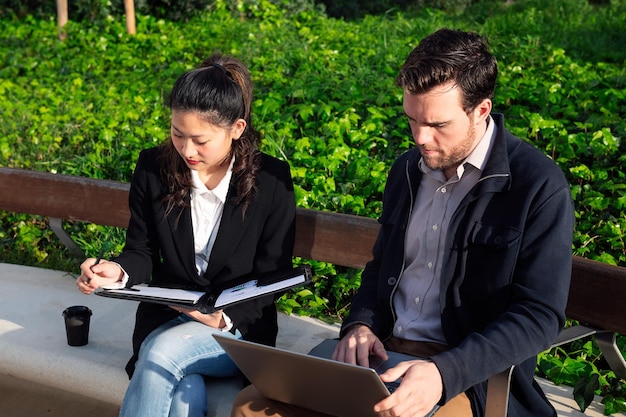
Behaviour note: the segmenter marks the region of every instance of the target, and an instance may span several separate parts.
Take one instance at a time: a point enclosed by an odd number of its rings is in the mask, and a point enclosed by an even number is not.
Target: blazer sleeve
[[[291,268],[295,235],[295,200],[289,165],[264,155],[264,172],[260,179],[259,199],[264,201],[249,210],[258,209],[263,210],[261,227],[256,245],[253,263],[253,274],[263,274]],[[236,328],[241,331],[245,339],[274,346],[277,332],[275,299],[280,295],[269,295],[242,303],[225,309],[226,314],[231,318]]]
[[[154,209],[152,202],[160,191],[158,176],[158,171],[156,167],[156,155],[157,149],[153,148],[140,153],[133,175],[129,195],[129,208],[131,216],[127,228],[125,246],[122,253],[111,261],[119,263],[129,275],[128,286],[148,282],[152,274],[154,262],[158,257],[159,251]]]
[[[262,273],[291,268],[292,264],[293,250],[295,238],[295,198],[289,165],[285,163],[280,163],[276,172],[276,182],[272,193],[269,212],[265,220],[257,246],[255,261],[255,270]]]

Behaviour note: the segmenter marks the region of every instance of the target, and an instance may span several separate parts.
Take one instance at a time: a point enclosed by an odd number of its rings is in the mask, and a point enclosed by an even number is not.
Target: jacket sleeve
[[[374,333],[383,341],[390,336],[393,324],[392,301],[392,291],[395,287],[400,275],[403,262],[403,246],[404,236],[399,236],[398,231],[404,230],[401,225],[407,221],[408,206],[410,198],[409,187],[407,186],[405,170],[414,152],[409,152],[400,157],[393,165],[389,173],[383,197],[383,211],[379,221],[381,227],[372,251],[372,259],[366,265],[362,273],[360,286],[352,301],[349,316],[343,321],[340,335],[343,336],[348,327],[357,324],[363,324],[371,328]],[[390,246],[395,250],[389,250]]]
[[[132,177],[129,195],[129,209],[131,214],[127,230],[124,250],[120,255],[111,260],[120,264],[129,275],[128,286],[148,282],[151,276],[154,265],[153,261],[158,256],[157,229],[154,220],[152,201],[156,196],[152,195],[154,184],[160,183],[155,179],[149,179],[156,174],[150,167],[154,162],[154,149],[141,151]]]
[[[257,254],[255,258],[255,270],[261,274],[292,267],[293,248],[295,239],[295,198],[289,165],[285,163],[280,163],[276,171],[276,181],[271,200],[270,208],[261,232],[257,247]]]
[[[257,243],[253,263],[253,274],[264,274],[293,267],[292,259],[295,236],[295,199],[289,166],[285,163],[276,161],[268,166],[269,174],[274,180],[268,181],[261,190],[264,194],[258,198],[267,199],[269,203],[264,210],[266,211]],[[263,297],[244,302],[225,309],[226,314],[233,320],[235,327],[241,331],[245,339],[274,346],[277,334],[276,319],[276,308],[274,302],[278,295],[269,295]],[[274,185],[267,188],[268,182]]]
[[[367,263],[365,268],[361,276],[361,284],[357,292],[352,299],[350,311],[349,315],[343,320],[339,337],[343,337],[348,328],[357,324],[367,325],[379,338],[383,339],[381,334],[384,333],[387,327],[388,309],[378,304],[378,295],[380,260],[379,255],[384,245],[385,237],[384,226],[380,231],[373,249],[373,259]]]

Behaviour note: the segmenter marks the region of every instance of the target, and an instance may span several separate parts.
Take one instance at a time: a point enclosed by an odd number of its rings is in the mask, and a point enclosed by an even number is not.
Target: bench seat
[[[0,263],[0,374],[8,375],[113,404],[120,404],[129,381],[123,368],[132,352],[131,339],[137,302],[100,297],[95,295],[86,296],[78,292],[74,284],[75,277],[63,272],[4,263]],[[310,318],[295,317],[279,314],[279,347],[296,351],[307,352],[317,343],[325,338],[338,336],[339,325],[331,326]],[[87,305],[93,312],[90,323],[89,344],[79,347],[72,347],[67,344],[62,310],[71,305]],[[219,417],[228,415],[233,397],[241,387],[240,380],[232,379],[229,384],[209,383],[210,397],[220,399],[216,410],[210,410],[210,414]]]
[[[120,405],[128,383],[124,366],[131,353],[131,339],[136,302],[94,296],[85,296],[77,291],[74,284],[75,277],[64,272],[4,263],[0,263],[0,374],[17,378],[116,405]],[[307,352],[324,338],[338,336],[339,326],[326,324],[316,319],[279,314],[279,326],[278,347],[299,352]],[[66,341],[64,321],[61,312],[70,305],[87,305],[92,311],[88,346],[70,347]],[[585,414],[578,412],[571,396],[571,388],[554,385],[546,381],[540,380],[548,397],[557,408],[561,417],[601,416],[603,408],[598,399],[587,409]],[[225,385],[220,379],[220,383],[208,384],[210,398],[219,398],[220,402],[209,412],[209,416],[228,417],[233,397],[240,387],[236,380]],[[615,416],[626,416],[622,413]]]

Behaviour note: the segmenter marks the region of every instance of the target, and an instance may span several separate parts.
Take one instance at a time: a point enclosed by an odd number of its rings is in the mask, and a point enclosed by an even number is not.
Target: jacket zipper
[[[409,161],[406,161],[405,173],[410,196],[410,202],[408,215],[406,221],[404,236],[404,248],[406,248],[406,244],[409,220],[411,219],[414,203],[414,199],[409,172]],[[400,273],[398,274],[397,281],[390,295],[389,304],[391,308],[393,323],[394,323],[391,332],[385,340],[391,337],[397,320],[397,315],[393,303],[393,299],[403,275],[406,259],[403,253],[403,261],[401,267]],[[510,174],[495,174],[480,178],[477,182],[477,184],[485,180],[501,177],[508,177]]]

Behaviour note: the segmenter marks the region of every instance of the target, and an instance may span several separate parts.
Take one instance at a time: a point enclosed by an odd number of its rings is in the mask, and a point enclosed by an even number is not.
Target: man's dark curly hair
[[[487,40],[476,33],[449,29],[441,29],[422,40],[419,44],[408,56],[396,80],[397,84],[410,94],[424,94],[437,86],[451,82],[461,88],[464,112],[468,113],[486,98],[492,99],[494,93],[498,71],[497,60],[489,51]]]

